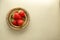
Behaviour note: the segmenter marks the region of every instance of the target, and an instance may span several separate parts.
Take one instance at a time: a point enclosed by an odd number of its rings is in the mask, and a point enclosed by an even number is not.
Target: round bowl
[[[7,16],[7,22],[9,26],[9,27],[15,30],[21,30],[27,27],[29,23],[30,19],[29,14],[25,9],[21,8],[15,8],[11,10],[10,10]],[[23,25],[21,26],[16,26],[11,23],[11,19],[12,21],[11,16],[12,16],[14,11],[20,11],[18,10],[23,10],[25,13],[26,14]]]

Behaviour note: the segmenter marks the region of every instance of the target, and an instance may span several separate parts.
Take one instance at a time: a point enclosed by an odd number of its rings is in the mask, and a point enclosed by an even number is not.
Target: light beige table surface
[[[57,0],[0,0],[0,40],[59,40],[60,36],[59,31],[60,33],[59,19],[60,17],[59,14],[60,16],[59,11],[59,3],[58,5],[59,1]],[[17,8],[15,7],[20,7],[25,9],[29,12],[30,16],[30,23],[28,28],[24,31],[17,31],[11,30],[8,26],[6,22],[6,17],[8,13],[12,8]]]

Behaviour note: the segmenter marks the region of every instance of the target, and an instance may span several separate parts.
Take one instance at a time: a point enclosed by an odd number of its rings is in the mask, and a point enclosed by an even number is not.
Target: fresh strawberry
[[[13,16],[14,19],[21,19],[22,17],[18,14],[20,13],[14,13]]]
[[[18,20],[17,22],[18,26],[20,26],[25,22],[22,20]]]
[[[19,14],[20,16],[25,17],[25,12],[22,10],[20,10]]]
[[[17,26],[17,24],[16,20],[13,20],[12,23],[13,25]]]

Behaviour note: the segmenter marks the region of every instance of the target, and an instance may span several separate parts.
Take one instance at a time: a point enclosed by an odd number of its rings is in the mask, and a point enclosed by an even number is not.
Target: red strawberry
[[[21,15],[20,17],[19,13],[14,13],[13,16],[14,19],[21,19]]]
[[[22,10],[20,10],[19,14],[20,16],[25,17],[25,12]]]
[[[17,24],[16,20],[13,20],[12,23],[13,25],[17,26]]]
[[[18,20],[17,22],[18,26],[20,26],[25,22],[22,20]]]

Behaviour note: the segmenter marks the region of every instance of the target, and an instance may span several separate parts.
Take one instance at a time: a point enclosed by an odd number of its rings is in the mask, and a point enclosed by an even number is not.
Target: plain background
[[[58,32],[60,32],[59,19],[60,18],[59,14],[60,16],[59,11],[59,0],[0,0],[0,40],[60,40],[60,33]],[[8,13],[11,9],[16,8],[16,7],[20,7],[25,9],[29,12],[30,18],[30,23],[27,29],[23,31],[15,31],[9,28],[6,22],[6,17]]]

